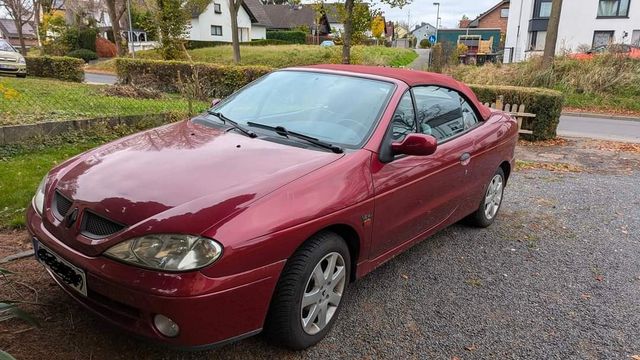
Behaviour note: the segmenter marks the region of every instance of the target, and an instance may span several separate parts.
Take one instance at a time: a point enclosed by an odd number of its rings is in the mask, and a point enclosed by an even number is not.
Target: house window
[[[604,46],[608,45],[612,43],[614,39],[614,31],[595,31],[594,34],[592,47],[595,48],[600,46]]]
[[[640,30],[634,30],[632,34],[632,37],[631,44],[635,46],[640,46]]]
[[[542,2],[540,8],[539,17],[542,18],[549,18],[551,14],[552,2],[548,1],[550,2]]]
[[[509,14],[509,8],[502,8],[500,14],[501,18],[508,18]]]
[[[212,25],[211,26],[211,35],[216,36],[221,36],[223,35],[222,30],[222,26]]]
[[[546,31],[538,31],[530,33],[529,50],[532,51],[543,51],[545,47],[546,41]]]
[[[222,13],[221,8],[221,4],[215,3],[214,4],[214,11],[216,14],[220,14]]]
[[[630,0],[600,0],[598,8],[598,17],[626,17],[628,16]]]

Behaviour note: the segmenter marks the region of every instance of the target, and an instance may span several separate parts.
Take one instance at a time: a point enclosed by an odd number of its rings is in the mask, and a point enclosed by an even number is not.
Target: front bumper
[[[15,62],[9,62],[3,61],[1,62],[0,63],[0,73],[9,74],[26,74],[26,64],[22,64]]]
[[[114,261],[104,257],[89,257],[70,248],[53,237],[43,225],[40,215],[30,206],[27,212],[27,226],[30,234],[64,259],[85,271],[87,280],[87,297],[82,295],[52,275],[54,279],[68,294],[82,305],[105,320],[141,336],[178,348],[196,348],[205,347],[252,335],[261,331],[273,291],[284,264],[284,260],[247,272],[221,278],[210,278],[197,271],[181,273],[165,273],[142,269]],[[157,314],[166,315],[180,326],[180,334],[173,338],[165,337],[158,332],[153,324],[153,317]]]

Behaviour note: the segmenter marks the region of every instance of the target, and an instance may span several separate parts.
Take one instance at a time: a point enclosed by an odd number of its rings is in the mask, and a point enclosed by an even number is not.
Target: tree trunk
[[[342,64],[350,64],[351,56],[351,46],[352,28],[353,20],[354,0],[345,0],[345,5],[346,17],[344,27],[343,52],[342,50]]]
[[[23,27],[22,21],[18,18],[14,19],[14,21],[17,31],[20,44],[20,51],[23,56],[27,55],[26,45],[24,39],[22,25]]]
[[[239,39],[238,38],[238,25],[237,16],[243,0],[229,0],[229,4],[231,20],[231,24],[233,56],[233,60],[235,64],[239,64],[241,60]]]
[[[563,0],[553,0],[552,5],[551,13],[549,18],[544,51],[543,59],[543,63],[542,63],[544,67],[552,66],[555,56],[560,18]]]
[[[42,45],[41,43],[41,39],[39,31],[40,23],[40,2],[39,0],[35,0],[33,1],[34,5],[33,4],[34,12],[33,14],[34,18],[34,31],[36,35],[37,40],[37,44],[40,49]],[[42,51],[41,48],[40,51]]]
[[[117,14],[116,5],[116,0],[108,0],[104,2],[106,2],[109,17],[112,24],[112,31],[118,55],[120,56],[124,55],[124,49],[122,48],[122,44],[120,32],[121,30],[119,21],[120,19]]]

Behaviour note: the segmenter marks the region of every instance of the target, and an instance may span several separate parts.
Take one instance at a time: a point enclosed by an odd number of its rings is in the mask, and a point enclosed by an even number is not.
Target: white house
[[[202,12],[198,14],[192,14],[189,30],[189,40],[210,41],[232,42],[231,27],[231,20],[228,0],[212,0]],[[266,39],[266,29],[270,22],[259,0],[245,0],[238,13],[238,34],[240,42],[248,42],[254,39]]]
[[[575,52],[578,47],[593,47],[611,43],[640,44],[640,0],[564,0],[560,20],[556,53],[560,54],[565,51]],[[551,9],[551,0],[511,0],[505,44],[505,62],[516,62],[525,60],[532,55],[540,54],[544,50],[547,26]]]
[[[430,36],[436,34],[436,27],[428,23],[426,23],[422,22],[420,25],[416,25],[416,26],[413,31],[409,32],[417,39],[417,43],[416,46],[419,46],[421,40],[425,39],[429,39]]]

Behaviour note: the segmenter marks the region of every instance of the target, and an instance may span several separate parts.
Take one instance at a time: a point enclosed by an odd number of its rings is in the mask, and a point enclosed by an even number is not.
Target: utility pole
[[[436,31],[435,36],[436,40],[435,43],[438,43],[438,34],[440,17],[439,13],[440,7],[440,3],[438,2],[434,2],[433,5],[436,6],[437,6],[437,10],[436,27]]]
[[[557,42],[558,32],[561,13],[563,0],[552,0],[552,6],[551,13],[549,19],[544,52],[543,59],[543,63],[542,63],[544,67],[552,66],[554,61]]]

